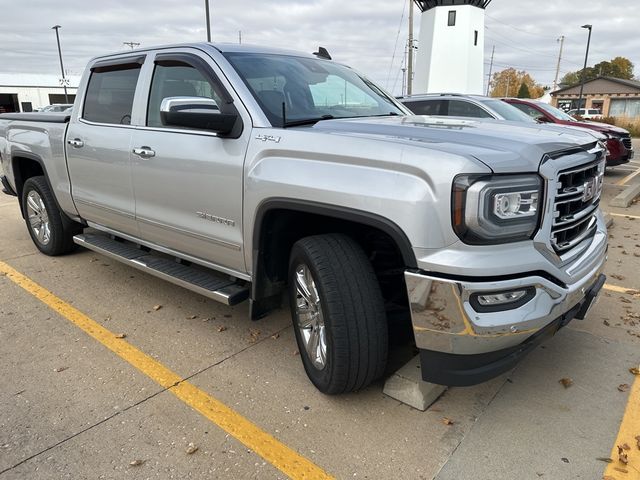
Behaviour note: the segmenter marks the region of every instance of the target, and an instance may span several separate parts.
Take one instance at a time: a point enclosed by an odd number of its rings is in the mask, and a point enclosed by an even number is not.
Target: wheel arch
[[[28,152],[19,151],[11,156],[11,163],[16,191],[19,202],[21,212],[24,218],[24,209],[22,203],[22,195],[24,184],[29,178],[42,175],[45,179],[50,190],[53,191],[46,168],[42,159],[38,155]]]
[[[284,198],[271,198],[261,202],[256,210],[253,226],[252,241],[252,270],[253,276],[251,302],[252,306],[252,318],[259,318],[280,305],[281,294],[286,284],[286,274],[289,252],[296,241],[306,236],[327,233],[345,233],[355,238],[370,256],[376,256],[376,247],[386,251],[382,256],[389,259],[377,258],[374,267],[380,273],[389,266],[402,271],[406,268],[417,268],[417,261],[409,240],[403,230],[396,224],[390,220],[374,213],[351,208],[303,200]]]

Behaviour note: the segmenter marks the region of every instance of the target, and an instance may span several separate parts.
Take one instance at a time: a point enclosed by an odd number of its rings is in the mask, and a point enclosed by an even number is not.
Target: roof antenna
[[[329,60],[333,60],[326,48],[319,46],[317,52],[313,52],[313,55],[317,56],[317,57]]]

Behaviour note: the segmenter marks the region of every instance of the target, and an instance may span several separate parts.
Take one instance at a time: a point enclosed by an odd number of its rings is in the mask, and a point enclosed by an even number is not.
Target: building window
[[[474,33],[474,46],[477,46],[478,44],[478,40],[479,32],[476,30]]]
[[[456,20],[456,11],[454,10],[448,12],[448,26],[455,26]]]

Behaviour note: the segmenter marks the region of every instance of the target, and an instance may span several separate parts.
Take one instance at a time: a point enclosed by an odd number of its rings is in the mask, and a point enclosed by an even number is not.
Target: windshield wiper
[[[327,114],[319,117],[297,120],[287,121],[283,123],[283,127],[291,127],[296,126],[311,125],[323,120],[327,120],[336,118],[333,115]]]

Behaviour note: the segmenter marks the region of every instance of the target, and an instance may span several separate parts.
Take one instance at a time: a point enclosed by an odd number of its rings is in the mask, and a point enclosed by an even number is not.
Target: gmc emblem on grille
[[[584,192],[582,198],[582,202],[585,203],[590,201],[597,195],[598,191],[598,187],[599,181],[598,177],[594,177],[585,182],[583,185]]]

